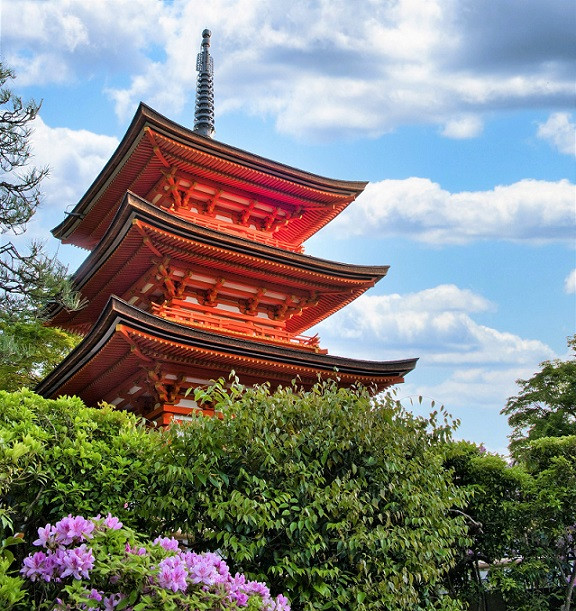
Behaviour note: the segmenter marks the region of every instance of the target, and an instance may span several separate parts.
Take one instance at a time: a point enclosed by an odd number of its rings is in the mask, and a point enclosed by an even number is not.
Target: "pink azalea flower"
[[[113,611],[124,597],[124,595],[120,593],[116,593],[118,594],[113,594],[109,596],[102,599],[103,607],[104,611]]]
[[[165,549],[169,551],[179,551],[179,543],[175,538],[171,537],[162,537],[158,536],[153,542],[155,545],[159,545]]]
[[[243,607],[247,605],[248,600],[248,596],[244,593],[240,591],[231,591],[228,595],[229,600],[234,603],[239,607]]]
[[[138,548],[132,548],[129,543],[126,543],[125,548],[126,553],[142,556],[146,555],[148,553],[147,552],[146,548],[142,547]]]
[[[57,530],[52,525],[48,524],[44,527],[38,528],[38,539],[33,542],[33,545],[37,546],[50,547],[54,544],[54,536]]]
[[[102,523],[107,527],[112,530],[118,530],[122,528],[123,526],[122,522],[116,517],[112,516],[109,512],[107,516]]]
[[[201,591],[225,594],[229,604],[235,608],[246,607],[254,597],[263,611],[291,611],[288,601],[282,594],[273,599],[266,584],[255,581],[247,581],[245,575],[237,574],[232,578],[227,564],[218,553],[205,552],[201,554],[180,551],[177,539],[171,537],[158,537],[153,542],[174,554],[162,560],[148,577],[146,592],[153,592],[155,586],[176,592],[187,590],[190,583],[197,584]],[[122,528],[120,520],[109,513],[104,520],[100,515],[89,521],[80,516],[68,515],[53,526],[49,524],[38,530],[38,538],[34,544],[46,547],[47,551],[38,551],[24,559],[20,573],[33,582],[41,580],[57,583],[68,577],[78,580],[89,579],[96,562],[92,549],[80,541],[93,538],[95,529],[97,536],[93,545],[98,546],[105,529],[118,530]],[[94,602],[94,606],[81,605],[87,611],[114,610],[125,597],[121,592],[104,596],[104,592],[93,589],[85,591],[86,598]],[[143,555],[149,553],[146,547],[132,548],[130,544],[125,543],[125,553]],[[108,584],[121,583],[122,575],[108,576]],[[68,609],[69,605],[57,597],[55,609]]]
[[[288,600],[283,594],[279,594],[274,601],[275,605],[273,608],[274,611],[292,611]]]
[[[61,569],[63,569],[60,575],[61,579],[70,575],[75,579],[89,578],[89,571],[93,568],[95,559],[91,549],[84,544],[79,547],[68,550],[63,550],[64,553],[61,554],[58,561]]]
[[[88,593],[88,597],[95,601],[100,602],[102,599],[102,593],[97,590],[94,588]]]
[[[187,588],[187,578],[188,574],[184,563],[178,556],[172,556],[162,560],[159,564],[159,569],[157,577],[157,582],[160,587],[174,591],[185,591]]]
[[[197,584],[201,583],[209,586],[215,584],[219,577],[219,574],[215,566],[202,556],[199,556],[197,560],[193,565],[189,567],[190,571],[190,578],[193,583]]]
[[[47,561],[48,557],[45,552],[39,551],[25,558],[23,562],[23,567],[20,572],[32,581],[36,581],[40,577],[46,581],[50,581],[52,576],[52,568]]]
[[[91,534],[95,527],[93,522],[80,516],[73,517],[69,515],[55,524],[56,541],[63,545],[68,545],[74,542],[81,542],[88,538],[92,538],[92,534]]]

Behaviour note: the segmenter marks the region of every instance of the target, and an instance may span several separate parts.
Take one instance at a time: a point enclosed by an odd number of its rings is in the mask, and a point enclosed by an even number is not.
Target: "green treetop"
[[[512,429],[510,451],[515,458],[525,454],[529,442],[545,437],[557,437],[576,434],[576,357],[563,361],[558,359],[541,363],[541,370],[529,379],[517,381],[521,389],[518,395],[510,398],[501,413],[505,414]],[[568,339],[568,345],[576,356],[576,334]]]

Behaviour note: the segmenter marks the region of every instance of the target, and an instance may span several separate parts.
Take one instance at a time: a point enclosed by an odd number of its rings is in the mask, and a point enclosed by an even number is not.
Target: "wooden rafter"
[[[161,149],[155,138],[155,132],[149,127],[145,127],[144,130],[145,133],[151,143],[153,151],[155,155],[166,168],[171,166],[162,153]]]
[[[249,203],[245,210],[241,212],[240,219],[240,224],[243,226],[248,226],[250,223],[250,217],[256,205],[256,200],[252,199]]]
[[[179,255],[184,261],[192,256],[197,261],[198,265],[208,268],[222,263],[221,259],[214,255],[195,252],[191,255],[190,249],[175,244],[171,244],[165,247],[171,251],[173,257]],[[238,275],[245,276],[247,272],[253,271],[260,261],[250,254],[241,254],[237,253],[236,258],[246,262],[232,261],[226,262],[237,270]],[[274,277],[280,279],[282,283],[293,284],[294,270],[288,264],[272,262],[270,265],[274,268],[273,273]],[[320,282],[332,279],[326,274],[310,270],[299,270],[302,275],[299,278],[298,284],[309,286],[313,290],[319,290],[318,281],[309,281],[305,277],[316,277]],[[354,278],[339,278],[337,282],[350,285],[353,287],[358,285],[358,280]],[[146,226],[150,232],[162,236],[166,235],[164,231],[152,226]],[[215,252],[219,250],[216,246],[204,246],[203,249],[209,252]],[[337,289],[337,292],[343,292],[345,289]]]
[[[161,287],[158,281],[156,269],[153,267],[136,282],[132,285],[127,294],[128,300],[135,296],[140,300],[144,300],[147,304],[151,303],[150,296],[154,289],[160,289]],[[151,286],[144,292],[144,288],[145,288],[149,285]]]
[[[172,210],[182,207],[182,200],[178,184],[175,179],[176,167],[171,167],[169,171],[163,171],[162,173],[168,186],[168,189],[172,197],[172,204],[170,208]]]
[[[152,261],[155,265],[158,275],[161,279],[165,288],[165,297],[166,299],[175,297],[178,289],[173,280],[173,276],[169,268],[170,264],[170,257],[165,257],[160,261]]]
[[[129,345],[131,353],[135,354],[139,359],[145,362],[154,362],[152,359],[142,353],[136,343],[131,336],[128,329],[125,325],[119,324],[116,327],[116,331],[120,336],[124,338]]]
[[[189,269],[181,279],[175,294],[175,299],[182,299],[187,288],[194,275],[194,271]]]
[[[218,190],[215,195],[208,199],[205,205],[204,210],[204,214],[211,217],[215,216],[216,212],[215,212],[218,201],[222,194],[222,190]]]
[[[192,197],[194,192],[196,191],[197,183],[196,181],[192,181],[191,185],[185,189],[183,198],[181,200],[181,207],[189,211],[190,207],[190,200]]]
[[[181,373],[174,379],[169,379],[162,369],[159,364],[153,369],[147,369],[147,377],[154,388],[158,397],[160,403],[164,403],[173,405],[179,401],[185,376]]]
[[[283,201],[280,207],[277,202],[256,199],[251,194],[229,187],[223,189],[221,185],[207,179],[200,180],[179,169],[175,165],[167,164],[168,171],[162,171],[163,177],[153,188],[151,192],[160,193],[163,197],[168,193],[174,193],[175,203],[184,209],[190,209],[190,199],[197,195],[203,196],[198,202],[204,201],[203,197],[214,199],[210,195],[210,189],[217,195],[216,199],[211,207],[203,210],[204,214],[214,214],[219,200],[226,201],[220,212],[233,214],[233,206],[238,207],[238,224],[247,225],[251,216],[258,210],[261,215],[254,217],[264,224],[269,214],[275,214],[283,224],[293,219],[301,218],[308,206],[300,205]],[[267,214],[266,209],[277,210]],[[184,186],[182,182],[190,183],[190,186]],[[246,200],[244,205],[240,200]],[[174,190],[178,190],[178,196]]]
[[[251,298],[247,300],[246,306],[244,309],[244,313],[250,315],[255,315],[257,312],[263,295],[265,294],[266,290],[264,287],[258,287],[256,294]]]
[[[183,156],[171,151],[165,151],[166,155],[171,161],[170,165],[174,165],[178,164],[181,167],[192,168],[196,171],[205,169],[205,163],[193,161]],[[319,204],[313,198],[313,196],[305,196],[301,194],[297,196],[299,200],[306,203],[306,207],[311,206],[315,206],[320,209],[326,209],[336,204]],[[272,197],[277,198],[281,201],[286,200],[286,191],[281,186],[275,187],[268,185],[267,190],[272,194]],[[218,177],[217,180],[226,179],[237,181],[236,177],[229,173],[212,167],[210,170],[211,175]],[[246,179],[246,183],[254,187],[261,187],[254,179]],[[290,185],[289,181],[279,177],[277,179],[278,183],[282,183],[282,186],[286,185]],[[168,140],[165,136],[155,133],[158,139]],[[311,193],[314,191],[318,192],[320,191],[305,187],[303,188]],[[198,152],[202,157],[210,157],[211,155]],[[351,201],[354,196],[350,196],[342,199]],[[175,144],[171,140],[169,144]]]
[[[162,253],[156,248],[146,230],[147,226],[138,219],[134,219],[132,222],[133,226],[135,226],[142,237],[142,241],[151,252],[157,256],[162,257]]]
[[[267,232],[269,232],[270,231],[273,224],[276,220],[278,216],[279,212],[278,208],[275,208],[271,214],[265,217],[263,221],[263,230]]]

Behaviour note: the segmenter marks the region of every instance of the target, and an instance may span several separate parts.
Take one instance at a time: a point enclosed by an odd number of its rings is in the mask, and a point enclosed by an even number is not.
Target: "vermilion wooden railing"
[[[260,341],[274,344],[287,345],[324,354],[328,351],[320,348],[318,335],[311,336],[293,335],[282,329],[283,322],[270,320],[258,319],[258,323],[254,322],[254,318],[240,313],[219,310],[218,315],[199,311],[204,307],[195,303],[195,309],[152,304],[153,313],[164,318],[192,326],[207,328],[228,334],[256,338]]]

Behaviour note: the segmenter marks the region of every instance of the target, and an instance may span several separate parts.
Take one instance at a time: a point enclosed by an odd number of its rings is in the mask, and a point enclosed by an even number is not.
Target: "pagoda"
[[[85,301],[85,308],[72,312],[58,306],[51,312],[50,325],[84,335],[84,339],[36,389],[43,396],[77,395],[93,407],[103,401],[134,412],[160,425],[190,417],[191,410],[213,415],[212,405],[198,405],[189,390],[234,373],[244,385],[268,382],[274,387],[293,383],[308,389],[320,379],[333,378],[343,387],[359,383],[377,392],[401,381],[416,365],[416,359],[375,362],[332,356],[320,347],[319,337],[305,335],[306,331],[355,299],[386,275],[389,267],[350,265],[304,255],[303,243],[346,208],[363,190],[366,183],[327,179],[249,153],[214,140],[213,68],[209,48],[210,32],[205,29],[197,66],[199,72],[194,131],[182,127],[141,103],[119,147],[74,209],[53,231],[55,238],[91,251],[72,279]]]

